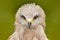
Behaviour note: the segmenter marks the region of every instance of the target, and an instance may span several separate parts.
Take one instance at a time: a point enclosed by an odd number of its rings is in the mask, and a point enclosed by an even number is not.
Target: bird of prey
[[[14,23],[15,27],[15,30],[13,34],[11,36],[10,34],[9,40],[48,40],[48,38],[47,38],[45,33],[44,30],[46,25],[45,22],[45,16],[46,16],[44,11],[40,6],[35,4],[36,3],[32,3],[30,4],[25,4],[18,9],[15,17],[15,25]]]

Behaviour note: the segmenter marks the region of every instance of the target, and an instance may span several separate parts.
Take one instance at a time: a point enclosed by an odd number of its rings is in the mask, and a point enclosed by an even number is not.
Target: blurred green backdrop
[[[39,5],[45,10],[46,16],[46,32],[47,36],[49,39],[50,40],[60,40],[60,0],[0,0],[0,40],[7,40],[10,34],[11,35],[14,31],[14,24],[15,18],[15,14],[18,8],[22,5],[26,3],[35,3]]]

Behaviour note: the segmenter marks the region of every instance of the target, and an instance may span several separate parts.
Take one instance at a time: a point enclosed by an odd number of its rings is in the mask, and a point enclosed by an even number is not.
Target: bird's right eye
[[[37,19],[39,16],[37,14],[36,17],[35,15],[33,19]]]
[[[21,15],[22,18],[26,20],[25,16]]]

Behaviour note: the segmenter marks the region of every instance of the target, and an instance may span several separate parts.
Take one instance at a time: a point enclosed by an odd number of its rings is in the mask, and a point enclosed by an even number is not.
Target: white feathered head
[[[25,4],[19,8],[16,14],[16,18],[15,25],[19,25],[23,27],[32,28],[39,26],[37,25],[42,25],[40,26],[45,27],[45,15],[44,11],[40,6],[33,3],[29,4]]]

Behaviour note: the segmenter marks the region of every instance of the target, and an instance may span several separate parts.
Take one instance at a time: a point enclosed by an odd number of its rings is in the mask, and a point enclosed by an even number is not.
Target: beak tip
[[[31,23],[32,22],[28,22],[28,25],[30,29]]]

